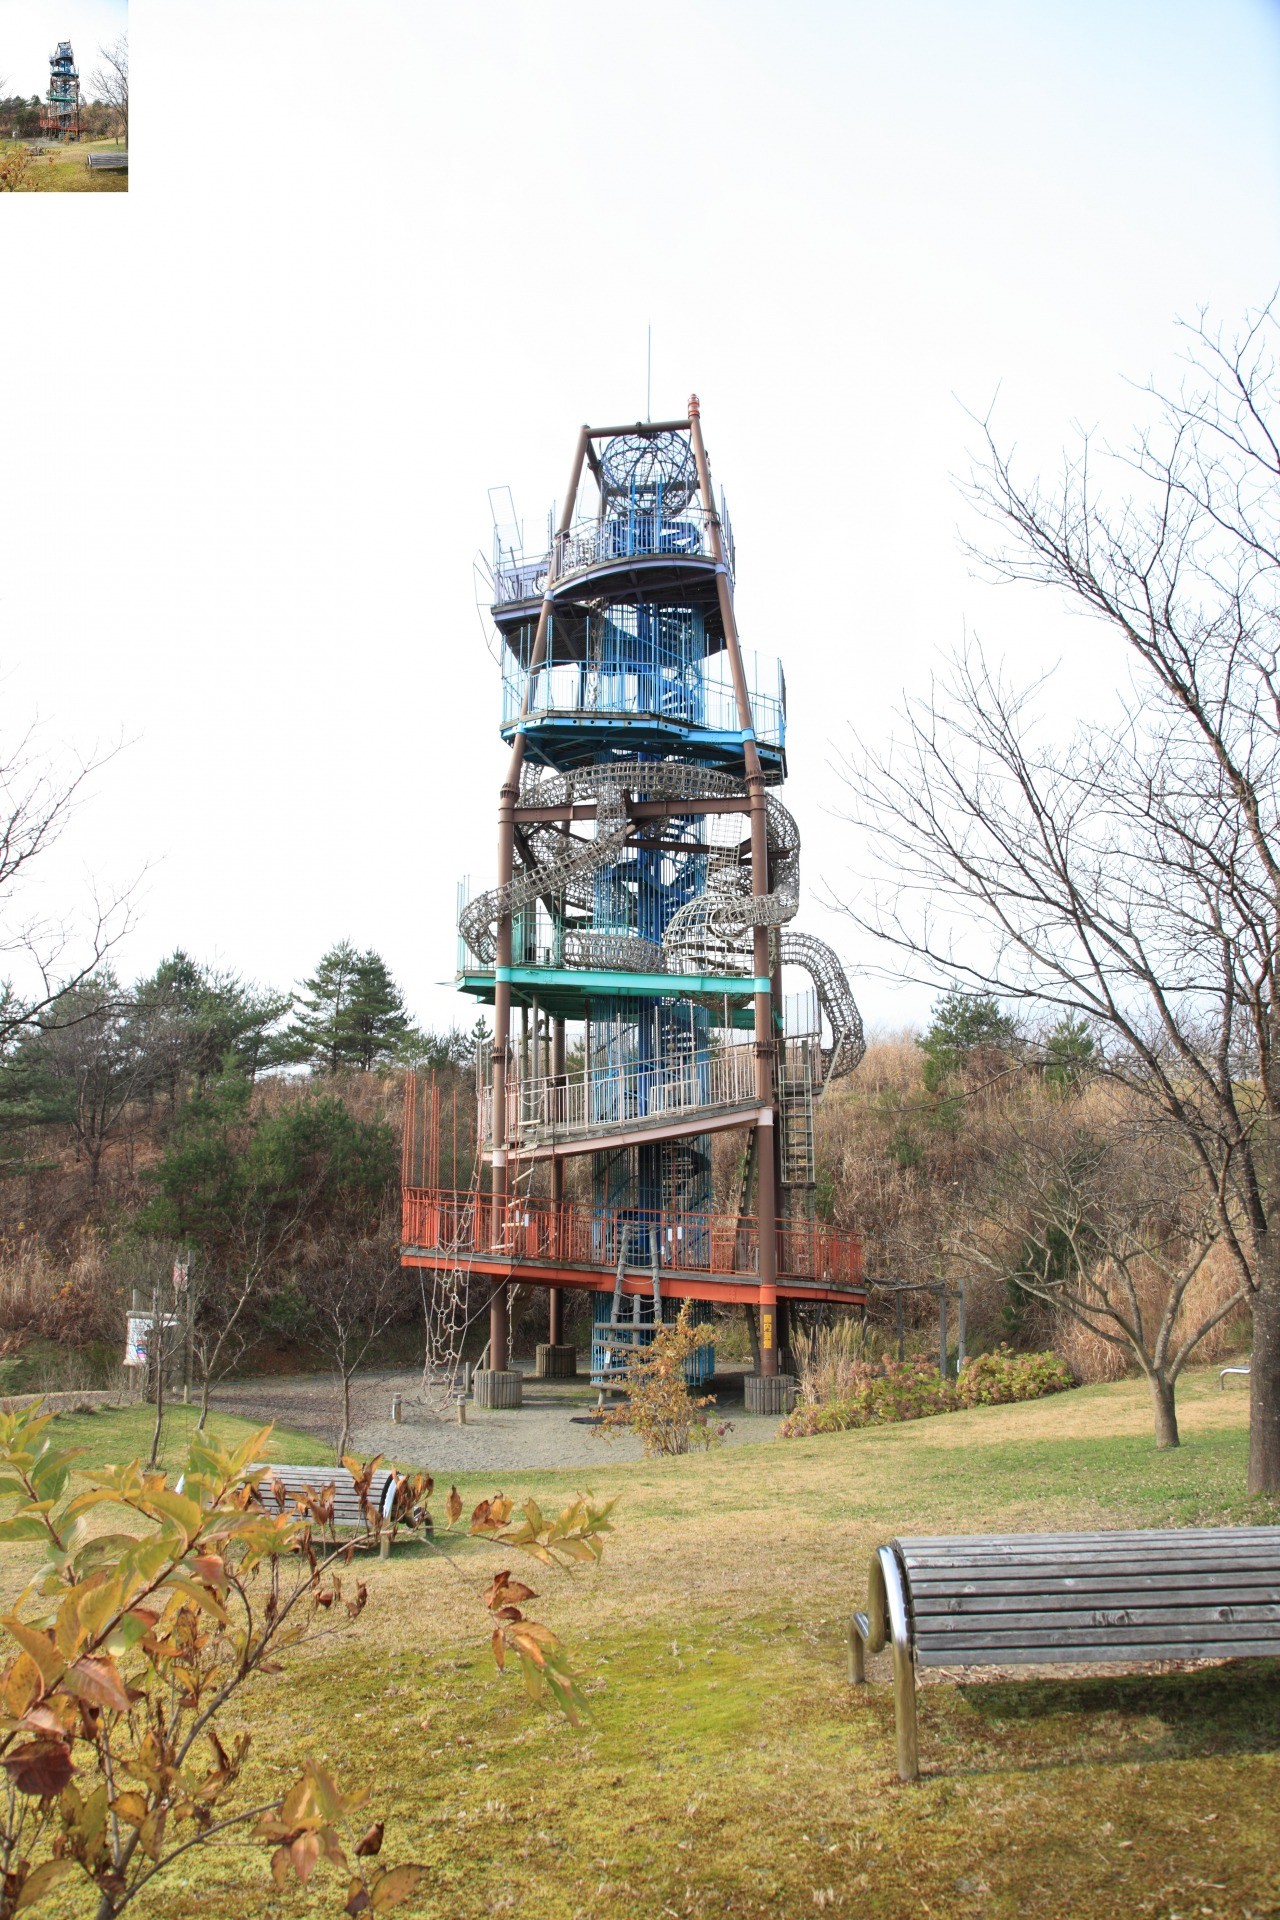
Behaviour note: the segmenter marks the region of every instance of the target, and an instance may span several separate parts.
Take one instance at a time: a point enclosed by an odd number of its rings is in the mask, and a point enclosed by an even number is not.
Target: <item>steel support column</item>
[[[778,1372],[777,1303],[777,1186],[775,1064],[776,1052],[770,974],[769,927],[753,928],[753,972],[765,989],[754,994],[754,1019],[757,1099],[761,1110],[757,1133],[757,1208],[759,1228],[759,1290],[762,1375],[771,1376]],[[769,892],[767,825],[765,784],[754,734],[754,720],[742,659],[720,519],[716,507],[700,423],[700,406],[696,395],[689,402],[690,434],[716,567],[717,592],[743,744],[751,843],[752,893],[760,898]]]

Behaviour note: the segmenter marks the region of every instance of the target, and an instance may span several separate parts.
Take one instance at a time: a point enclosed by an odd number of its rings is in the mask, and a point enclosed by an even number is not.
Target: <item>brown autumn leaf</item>
[[[385,1826],[385,1822],[379,1821],[371,1826],[357,1845],[355,1851],[357,1857],[366,1857],[378,1854],[382,1846]]]
[[[38,1738],[4,1754],[3,1763],[18,1791],[38,1798],[61,1793],[69,1783],[75,1770],[68,1745],[60,1740]]]
[[[370,1890],[371,1904],[374,1912],[383,1912],[399,1904],[412,1894],[427,1875],[427,1866],[415,1864],[404,1864],[391,1869],[376,1880]]]
[[[106,1707],[119,1712],[127,1712],[130,1703],[114,1663],[105,1657],[86,1657],[76,1660],[63,1677],[63,1684],[69,1692],[92,1705]]]
[[[319,1859],[321,1844],[318,1834],[312,1830],[300,1834],[290,1845],[288,1850],[291,1863],[299,1880],[304,1884],[308,1881]]]
[[[496,1665],[501,1670],[505,1670],[505,1645],[503,1631],[499,1628],[495,1628],[491,1637],[492,1650]],[[424,1730],[427,1730],[427,1723],[424,1722]]]
[[[518,1607],[538,1596],[536,1592],[520,1580],[511,1580],[508,1570],[494,1577],[483,1597],[485,1605],[493,1612],[509,1606]]]
[[[451,1489],[446,1502],[446,1509],[447,1519],[450,1526],[454,1525],[461,1516],[463,1509],[463,1503],[455,1484]]]
[[[357,1877],[351,1881],[348,1891],[348,1896],[343,1912],[349,1916],[357,1916],[371,1911],[371,1903],[366,1885],[362,1878]]]
[[[482,1598],[486,1606],[493,1607],[499,1594],[506,1584],[510,1576],[510,1569],[506,1569],[497,1573],[492,1577],[489,1587],[484,1591]]]

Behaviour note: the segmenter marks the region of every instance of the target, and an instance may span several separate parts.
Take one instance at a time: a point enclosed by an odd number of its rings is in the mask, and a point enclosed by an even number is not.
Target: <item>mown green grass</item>
[[[1280,1518],[1274,1505],[1244,1499],[1245,1396],[1218,1394],[1208,1375],[1191,1378],[1183,1395],[1184,1447],[1157,1455],[1142,1388],[1127,1384],[882,1429],[661,1462],[619,1463],[602,1444],[598,1472],[467,1476],[459,1488],[468,1504],[497,1485],[553,1503],[588,1478],[598,1496],[618,1495],[618,1527],[601,1570],[572,1578],[522,1568],[540,1594],[529,1610],[565,1634],[592,1707],[591,1723],[577,1732],[526,1699],[517,1677],[494,1671],[478,1592],[503,1557],[482,1542],[456,1541],[448,1560],[420,1544],[363,1567],[371,1602],[354,1633],[318,1644],[261,1685],[246,1792],[260,1798],[282,1789],[308,1752],[374,1790],[370,1816],[387,1818],[386,1858],[424,1860],[432,1877],[408,1911],[450,1920],[508,1913],[548,1920],[702,1914],[796,1920],[823,1913],[895,1920],[917,1915],[1176,1920],[1280,1913],[1280,1661],[1122,1676],[927,1677],[921,1689],[922,1784],[907,1788],[894,1774],[891,1700],[883,1655],[862,1691],[845,1681],[846,1616],[863,1599],[868,1552],[892,1533]],[[184,1920],[303,1916],[340,1910],[346,1890],[335,1875],[277,1893],[261,1849],[240,1843],[174,1867],[143,1911]],[[119,1414],[88,1420],[98,1450]]]
[[[51,1430],[55,1446],[83,1448],[80,1465],[86,1468],[149,1458],[155,1422],[155,1407],[141,1403],[119,1408],[107,1408],[92,1412],[59,1412]],[[199,1417],[198,1407],[178,1402],[165,1407],[159,1461],[170,1473],[181,1472]],[[333,1450],[311,1436],[278,1426],[272,1432],[273,1457],[298,1465],[332,1464]],[[213,1410],[209,1414],[206,1429],[217,1445],[232,1448],[259,1427],[254,1422]]]

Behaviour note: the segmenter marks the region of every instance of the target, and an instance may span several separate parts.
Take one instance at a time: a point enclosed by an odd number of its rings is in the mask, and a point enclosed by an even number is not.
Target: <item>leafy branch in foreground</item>
[[[387,1522],[370,1504],[374,1463],[349,1461],[367,1531],[340,1545],[334,1536],[332,1487],[288,1505],[281,1486],[262,1486],[268,1427],[226,1452],[197,1434],[177,1485],[135,1463],[79,1473],[84,1490],[70,1488],[78,1449],[56,1449],[46,1432],[51,1416],[29,1409],[0,1416],[0,1492],[17,1497],[14,1511],[0,1523],[0,1541],[42,1543],[49,1554],[0,1626],[8,1656],[0,1676],[0,1920],[9,1920],[75,1879],[98,1891],[97,1920],[120,1915],[179,1856],[253,1823],[253,1838],[271,1844],[274,1879],[307,1881],[323,1859],[346,1875],[346,1914],[386,1911],[410,1895],[426,1870],[417,1864],[381,1866],[382,1822],[358,1830],[369,1789],[346,1790],[313,1760],[281,1799],[254,1805],[240,1786],[252,1735],[221,1738],[218,1716],[257,1675],[281,1671],[281,1655],[355,1625],[369,1598],[363,1580],[348,1594],[341,1576],[359,1548],[376,1546],[383,1528],[429,1524],[430,1475],[397,1476]],[[470,1532],[561,1567],[600,1559],[609,1510],[579,1500],[549,1524],[529,1501],[521,1525],[509,1526],[512,1504],[498,1495],[473,1513]],[[494,1652],[518,1654],[533,1698],[547,1690],[576,1724],[581,1700],[556,1635],[521,1612],[532,1592],[503,1569],[482,1596],[494,1620]],[[456,1488],[445,1505],[451,1528],[463,1515]],[[110,1509],[110,1531],[93,1531],[102,1509]]]

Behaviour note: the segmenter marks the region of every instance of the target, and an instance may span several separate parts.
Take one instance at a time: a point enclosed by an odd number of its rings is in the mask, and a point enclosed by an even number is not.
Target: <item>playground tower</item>
[[[50,80],[46,103],[40,121],[42,130],[55,138],[78,138],[80,131],[80,108],[79,77],[70,41],[62,41],[50,58]]]
[[[593,1377],[603,1386],[624,1377],[627,1357],[689,1298],[699,1319],[718,1301],[744,1305],[758,1361],[747,1404],[772,1412],[787,1403],[789,1321],[794,1308],[863,1302],[858,1239],[817,1226],[814,1215],[814,1104],[831,1080],[855,1067],[863,1052],[861,1023],[840,962],[827,945],[790,927],[799,903],[799,833],[777,793],[786,773],[786,694],[780,662],[743,651],[734,605],[735,550],[726,511],[714,495],[696,396],[684,419],[580,431],[563,509],[545,550],[529,554],[496,537],[492,610],[503,662],[502,734],[511,756],[499,797],[497,886],[462,903],[459,986],[493,1008],[493,1045],[478,1084],[479,1169],[469,1192],[444,1192],[415,1144],[430,1133],[419,1088],[408,1089],[403,1237],[405,1264],[491,1281],[488,1367],[476,1377],[477,1397],[491,1405],[519,1404],[520,1376],[509,1368],[508,1294],[512,1283],[550,1289],[550,1342],[538,1352],[542,1372],[573,1371],[573,1352],[563,1344],[563,1289],[594,1293]],[[734,1136],[732,1193],[713,1206],[712,1136]],[[783,967],[808,974],[808,991],[784,1000]]]

